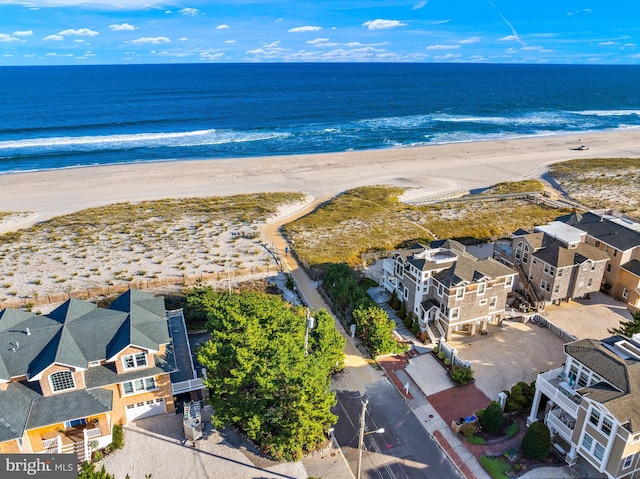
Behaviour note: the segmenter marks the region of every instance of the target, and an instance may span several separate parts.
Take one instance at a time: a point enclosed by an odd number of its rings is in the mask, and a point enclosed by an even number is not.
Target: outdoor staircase
[[[434,321],[428,321],[427,324],[429,329],[433,335],[434,341],[436,344],[439,337],[440,339],[441,335],[441,334],[437,327],[437,326]]]
[[[85,454],[84,441],[80,441],[78,442],[74,442],[73,445],[73,450],[76,455],[77,455],[78,463],[80,464],[84,462],[86,460],[90,460],[87,458],[85,458]]]

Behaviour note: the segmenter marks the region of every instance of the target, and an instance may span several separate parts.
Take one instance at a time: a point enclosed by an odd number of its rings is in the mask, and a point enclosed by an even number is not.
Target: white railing
[[[561,367],[538,375],[536,382],[536,388],[544,394],[551,400],[574,418],[576,418],[578,413],[581,397],[574,391],[567,387],[563,389],[560,384],[563,382],[562,377],[563,368]]]
[[[572,433],[573,435],[573,429],[563,422],[561,418],[552,411],[550,411],[547,415],[545,419],[545,423],[552,429],[558,433],[565,441],[571,443]],[[561,414],[561,411],[554,411],[560,414]],[[575,422],[576,421],[572,420],[574,424],[575,428]]]
[[[58,440],[56,436],[55,438],[47,439],[43,439],[43,446],[45,450],[54,449],[58,450],[57,449]]]
[[[195,378],[197,379],[192,379],[185,381],[179,382],[172,384],[172,390],[173,394],[177,394],[205,388],[204,383],[202,378]]]
[[[86,437],[89,438],[93,438],[101,436],[102,434],[100,427],[95,427],[97,428],[87,429],[86,432]]]

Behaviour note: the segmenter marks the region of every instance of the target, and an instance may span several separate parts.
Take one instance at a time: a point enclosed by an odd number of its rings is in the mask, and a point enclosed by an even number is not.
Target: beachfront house
[[[108,308],[97,308],[96,304],[71,298],[49,314],[37,315],[22,310],[6,309],[0,313],[0,453],[76,452],[80,461],[90,458],[91,449],[103,448],[111,443],[113,425],[155,415],[175,412],[171,374],[179,373],[163,299],[135,290],[129,290],[115,299]]]
[[[406,310],[416,315],[421,331],[428,334],[433,342],[440,337],[449,338],[453,332],[458,331],[473,335],[486,332],[488,323],[496,324],[503,320],[507,298],[513,287],[515,271],[491,258],[481,259],[466,251],[465,246],[455,241],[450,240],[433,247],[427,247],[417,244],[409,248],[394,251],[389,258],[383,259],[383,270],[382,285],[387,291],[396,293],[406,306]]]
[[[640,337],[635,335],[631,338],[614,336],[601,340],[585,339],[566,344],[564,348],[566,356],[565,364],[561,367],[538,375],[533,404],[527,423],[542,420],[550,427],[554,448],[564,456],[567,463],[573,466],[581,457],[608,478],[629,479],[640,477],[640,350]]]
[[[513,234],[512,246],[513,262],[516,269],[520,272],[521,282],[529,284],[529,292],[536,302],[550,302],[555,303],[585,296],[600,289],[608,258],[604,252],[585,242],[587,234],[583,231],[559,221],[555,221],[545,225],[535,227],[534,232],[530,233],[520,231]]]
[[[640,310],[640,223],[627,217],[610,214],[599,214],[592,211],[584,214],[574,213],[557,219],[586,233],[585,243],[593,246],[604,252],[609,260],[604,271],[602,287],[604,291],[627,304],[628,309],[634,312]]]

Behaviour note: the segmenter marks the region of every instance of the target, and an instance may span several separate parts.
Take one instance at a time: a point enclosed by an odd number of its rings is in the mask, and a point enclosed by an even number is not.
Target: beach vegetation
[[[550,174],[566,193],[572,198],[593,209],[611,209],[619,211],[633,217],[640,217],[640,190],[638,186],[640,179],[640,165],[637,159],[627,158],[594,158],[590,159],[578,159],[552,164],[549,169]]]
[[[211,340],[201,345],[197,352],[198,361],[210,372],[206,384],[211,391],[210,402],[216,413],[212,418],[213,427],[220,427],[229,424],[239,429],[258,445],[262,451],[277,460],[295,461],[327,444],[327,431],[338,419],[330,410],[336,403],[335,393],[330,390],[332,374],[342,367],[344,355],[343,350],[345,341],[336,329],[332,316],[324,310],[314,312],[316,325],[309,333],[308,348],[305,352],[306,308],[292,306],[279,296],[254,292],[217,292],[209,287],[197,286],[187,292],[185,311],[187,317],[206,317]]]
[[[548,426],[542,422],[533,422],[527,429],[522,439],[521,448],[522,454],[526,457],[534,461],[542,461],[547,458],[551,451],[551,435]]]
[[[455,239],[468,243],[487,241],[505,236],[519,228],[527,228],[546,223],[571,210],[555,208],[528,198],[510,198],[488,201],[480,195],[472,196],[462,201],[449,201],[419,206],[403,203],[399,199],[404,190],[398,187],[380,186],[372,186],[353,189],[318,207],[315,211],[284,226],[284,230],[294,247],[298,258],[313,266],[344,262],[351,266],[362,265],[364,252],[376,257],[383,257],[396,248],[416,242],[427,244],[434,239]],[[498,192],[515,192],[541,188],[539,182],[519,181],[512,188],[508,182],[495,187]]]

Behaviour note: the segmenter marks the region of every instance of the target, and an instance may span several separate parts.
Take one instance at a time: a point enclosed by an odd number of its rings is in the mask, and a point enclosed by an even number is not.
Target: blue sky
[[[151,0],[0,0],[0,65],[26,65],[203,62],[317,62],[362,61],[443,62],[639,64],[640,58],[640,0],[422,0],[405,1],[397,0],[225,0],[180,2]]]

